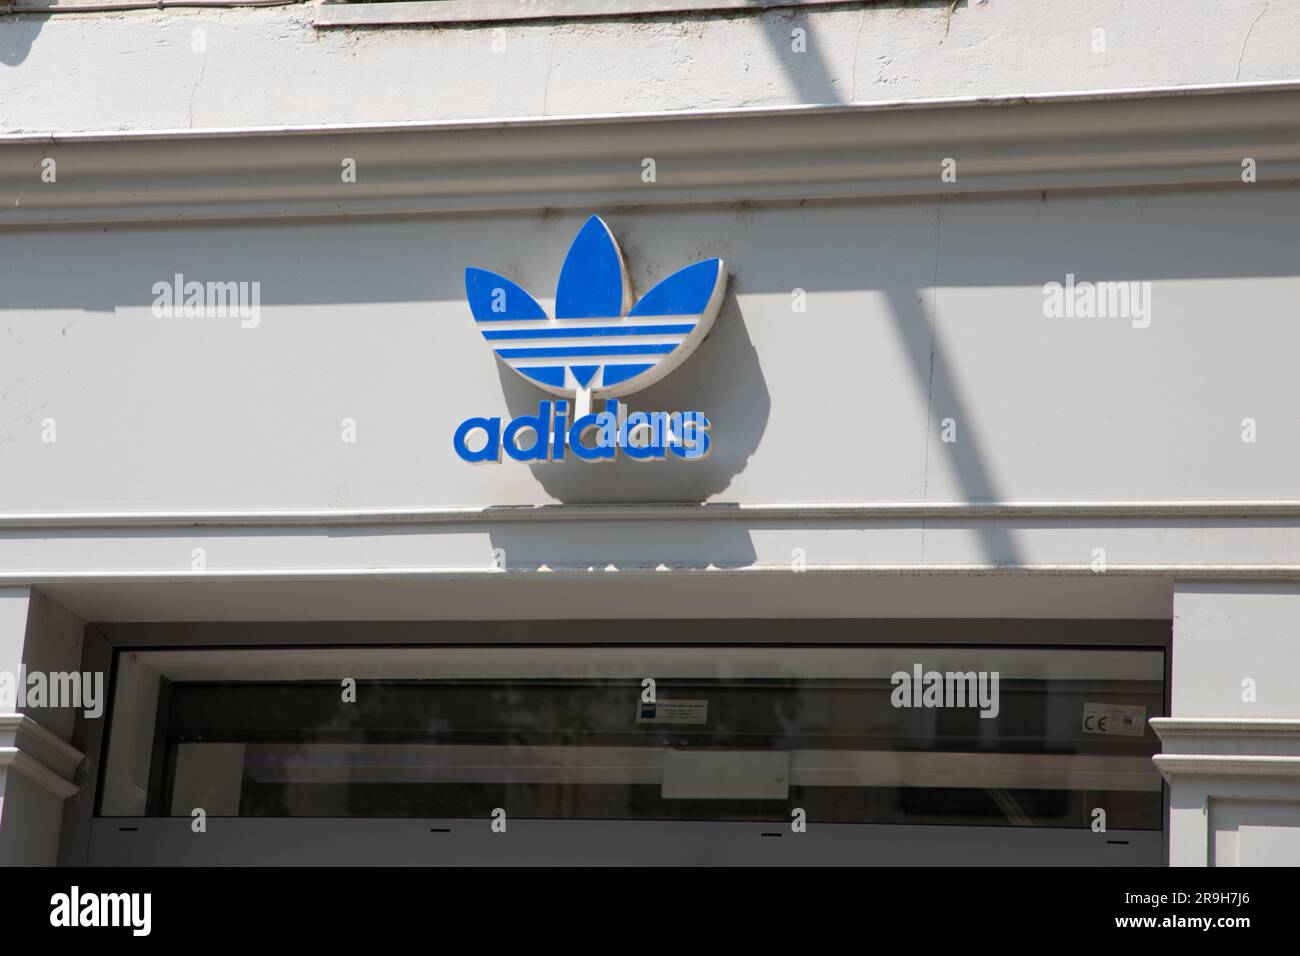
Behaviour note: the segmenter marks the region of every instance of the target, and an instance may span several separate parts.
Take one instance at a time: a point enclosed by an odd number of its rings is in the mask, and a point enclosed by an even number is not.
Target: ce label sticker
[[[1146,724],[1146,707],[1120,704],[1084,703],[1081,729],[1084,733],[1110,735],[1142,736],[1145,732]]]

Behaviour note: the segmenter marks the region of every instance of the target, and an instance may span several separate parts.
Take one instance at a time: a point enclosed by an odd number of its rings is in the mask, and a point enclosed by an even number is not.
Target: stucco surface
[[[1053,0],[964,0],[954,7],[946,2],[849,4],[835,8],[447,27],[317,29],[313,5],[229,11],[183,10],[0,19],[0,131],[204,128],[707,109],[1282,80],[1300,77],[1300,5],[1272,0]],[[805,50],[796,53],[796,30],[803,30]]]

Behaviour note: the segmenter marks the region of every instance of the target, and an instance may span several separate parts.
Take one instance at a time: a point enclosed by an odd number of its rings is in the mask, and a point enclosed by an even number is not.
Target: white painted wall
[[[906,99],[1290,79],[1300,76],[1300,6],[1265,0],[1003,0],[944,3],[883,3],[839,9],[457,27],[319,30],[312,26],[313,6],[223,12],[202,10],[11,18],[0,20],[0,130],[168,129],[580,114]],[[792,52],[793,29],[807,30],[807,53]],[[1105,52],[1094,52],[1094,30],[1105,30]],[[205,51],[194,51],[194,30],[203,30]],[[505,40],[502,52],[491,50],[494,35]]]
[[[1297,624],[1300,620],[1300,585],[1293,583],[1262,584],[1196,583],[1180,583],[1175,590],[1172,716],[1237,718],[1300,718],[1300,667],[1296,666],[1300,642],[1297,636]],[[1247,690],[1253,691],[1254,699],[1249,701]]]
[[[464,298],[463,269],[470,264],[504,272],[550,304],[560,263],[582,217],[542,213],[400,221],[0,232],[0,285],[8,311],[0,328],[0,512],[424,507],[607,501],[1007,501],[1291,498],[1300,475],[1300,383],[1291,372],[1300,333],[1293,316],[1300,289],[1291,251],[1300,245],[1300,189],[1250,187],[1129,195],[729,208],[623,211],[609,215],[638,289],[702,256],[721,255],[734,273],[723,310],[708,340],[667,380],[630,398],[631,409],[698,409],[713,420],[713,454],[699,462],[471,466],[452,453],[452,432],[467,417],[535,413],[540,393],[497,362],[475,329]],[[154,318],[152,286],[178,273],[200,280],[260,280],[261,325],[242,329],[238,319]],[[1137,329],[1128,318],[1045,318],[1043,283],[1079,279],[1151,282],[1151,326]],[[357,443],[341,442],[342,419],[357,421]],[[1242,419],[1256,419],[1258,441],[1242,442]],[[807,289],[807,313],[792,311],[793,289]],[[944,418],[956,420],[956,443],[940,441]],[[42,441],[52,419],[58,441]]]
[[[615,501],[760,502],[1293,499],[1300,474],[1300,387],[1294,376],[1300,188],[1277,183],[1223,186],[1119,193],[615,210],[609,214],[638,288],[700,256],[723,255],[735,276],[713,335],[678,373],[630,402],[633,408],[698,408],[714,419],[715,455],[700,464],[470,468],[451,455],[451,431],[466,416],[530,412],[539,396],[496,363],[471,323],[460,278],[467,263],[504,272],[549,304],[558,268],[580,216],[541,212],[408,219],[0,230],[0,513],[444,507]],[[1274,2],[1028,0],[870,7],[502,26],[505,50],[491,51],[496,27],[316,30],[311,7],[0,19],[0,131],[153,130],[615,113],[1283,80],[1300,78],[1300,6]],[[1293,517],[1234,522],[1188,519],[862,522],[658,526],[637,537],[612,525],[560,525],[556,539],[504,523],[471,529],[203,529],[221,570],[486,566],[494,544],[531,563],[672,556],[686,564],[781,564],[796,546],[829,563],[1086,563],[1091,547],[1114,540],[1113,563],[1300,564]],[[757,581],[729,578],[720,599],[702,583],[625,590],[666,617],[748,607],[758,614],[918,615],[947,613],[1118,616],[1162,613],[1171,584],[1158,570],[1120,585],[945,580],[945,589],[792,574],[751,602]],[[1291,623],[1300,612],[1294,589],[1180,584],[1173,687],[1175,715],[1298,718]],[[454,600],[415,581],[334,587],[329,581],[153,585],[104,581],[66,585],[75,610],[110,618],[332,616],[481,617],[498,590],[479,581]],[[102,532],[73,527],[0,534],[0,572],[186,571],[197,529]],[[1251,860],[1255,824],[1294,829],[1294,790],[1231,781],[1213,834],[1205,821],[1216,788],[1201,779],[1172,787],[1174,861]],[[152,285],[179,272],[192,279],[261,281],[261,324],[151,317]],[[1152,321],[1045,318],[1041,285],[1070,273],[1082,280],[1151,282]],[[536,601],[541,616],[562,616],[584,593],[572,578]],[[1253,670],[1270,696],[1249,712],[1229,693]],[[0,665],[20,650],[11,624],[0,628]],[[1292,800],[1254,819],[1240,800]],[[940,443],[935,422],[955,418],[958,443]],[[40,644],[58,650],[69,630],[55,621]],[[0,836],[18,840],[8,790]],[[510,595],[522,617],[538,575]],[[358,444],[339,441],[341,418],[357,419]],[[808,290],[808,312],[790,310],[792,289]],[[808,53],[790,49],[795,27],[808,29]],[[1245,417],[1257,420],[1258,442],[1240,441]],[[57,422],[57,443],[41,441],[46,418]]]

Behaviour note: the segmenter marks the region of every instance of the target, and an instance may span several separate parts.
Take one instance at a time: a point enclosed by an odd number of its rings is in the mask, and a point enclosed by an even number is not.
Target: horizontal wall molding
[[[1275,746],[1279,740],[1295,741],[1300,753],[1300,719],[1207,717],[1203,718],[1168,717],[1150,719],[1151,728],[1164,740],[1239,737],[1250,737],[1270,741],[1270,746]]]
[[[226,511],[0,513],[0,529],[31,530],[46,528],[149,528],[360,525],[618,521],[790,521],[813,520],[1058,518],[1102,519],[1185,518],[1279,518],[1300,516],[1300,500],[1159,501],[928,502],[830,503],[680,503],[507,505],[453,508],[321,509]]]
[[[319,217],[406,215],[683,204],[958,196],[989,193],[1189,186],[1253,189],[1300,179],[1300,84],[1285,83],[737,110],[264,129],[0,135],[0,227],[119,222],[174,222]],[[1258,184],[1244,185],[1239,177],[1245,156],[1258,162]],[[957,161],[957,181],[941,182],[941,163],[949,156]],[[357,161],[357,182],[342,183],[341,164],[346,157]],[[57,159],[57,181],[42,183],[42,160]],[[657,182],[642,182],[642,160],[655,158]]]
[[[79,787],[55,773],[47,767],[17,748],[0,746],[0,768],[9,768],[32,781],[61,799],[66,799],[78,792]]]
[[[493,23],[523,20],[609,18],[709,12],[760,12],[768,9],[852,4],[853,0],[404,0],[400,2],[330,2],[316,6],[314,26],[321,28],[434,24]]]
[[[1166,780],[1172,783],[1175,776],[1184,775],[1227,777],[1300,777],[1300,756],[1211,755],[1205,754],[1158,754],[1152,758],[1156,766]]]
[[[1166,717],[1150,719],[1150,724],[1161,740],[1163,752],[1153,758],[1162,775],[1171,782],[1176,775],[1244,777],[1300,777],[1300,718],[1204,718]]]
[[[882,576],[886,575],[1120,577],[1172,580],[1300,580],[1300,514],[1288,503],[1059,503],[986,504],[552,505],[399,511],[278,511],[231,513],[127,513],[8,515],[0,523],[0,586],[101,580],[138,582],[525,579],[559,575],[792,576]]]
[[[71,779],[84,754],[25,714],[6,713],[0,715],[0,767],[7,767],[31,780],[62,799],[73,796],[80,789]]]
[[[1260,580],[1300,581],[1300,564],[1256,566],[1244,565],[1108,565],[1105,571],[1096,571],[1089,565],[906,564],[807,565],[796,569],[789,564],[730,567],[681,565],[671,566],[626,565],[581,567],[566,565],[496,569],[490,566],[444,567],[337,567],[208,569],[203,571],[108,569],[0,572],[0,587],[93,583],[133,583],[192,584],[205,582],[248,583],[355,581],[467,581],[524,579],[594,579],[599,577],[688,575],[708,578],[776,576],[909,577],[962,576],[1001,577],[1151,578],[1187,581]]]

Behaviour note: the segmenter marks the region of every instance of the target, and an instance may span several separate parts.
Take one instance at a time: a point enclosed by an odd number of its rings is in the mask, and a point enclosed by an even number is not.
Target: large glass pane
[[[649,819],[787,821],[796,806],[818,822],[1088,827],[1095,808],[1105,809],[1109,829],[1160,829],[1162,785],[1150,758],[1157,744],[1145,721],[1164,712],[1163,653],[1147,650],[914,647],[890,648],[499,648],[140,652],[124,662],[116,700],[102,810],[105,815],[188,815],[199,806],[212,816],[486,818],[499,806],[513,818]]]

